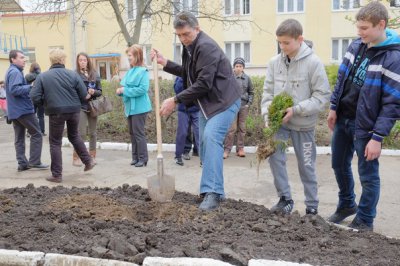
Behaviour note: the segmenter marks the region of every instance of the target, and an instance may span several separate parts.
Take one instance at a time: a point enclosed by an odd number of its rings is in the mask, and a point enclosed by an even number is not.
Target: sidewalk
[[[157,174],[156,152],[149,153],[149,162],[147,167],[137,168],[130,166],[131,157],[129,151],[108,150],[104,149],[98,150],[98,165],[91,171],[84,173],[82,168],[72,166],[72,149],[68,147],[63,147],[63,186],[70,187],[74,186],[81,187],[92,186],[115,188],[125,183],[132,185],[137,184],[143,187],[147,187],[147,177]],[[249,154],[244,158],[236,157],[233,152],[230,157],[224,161],[225,191],[227,197],[264,205],[269,208],[277,202],[278,198],[273,184],[273,180],[267,161],[260,166],[260,174],[258,178],[255,154]],[[400,157],[383,156],[380,161],[381,169],[381,194],[375,226],[375,232],[400,239],[400,196],[398,192],[400,185],[399,173],[400,169]],[[36,186],[55,186],[44,179],[51,175],[50,171],[31,170],[18,173],[13,142],[14,134],[11,126],[0,120],[0,189],[25,186],[31,182]],[[176,190],[198,194],[201,170],[198,157],[194,157],[189,161],[184,161],[185,166],[179,166],[174,163],[174,154],[170,152],[164,152],[164,167],[166,173],[176,178]],[[326,219],[335,210],[337,201],[337,186],[330,164],[331,157],[327,155],[317,155],[317,174],[319,178],[319,195],[320,201],[319,214]],[[297,163],[294,155],[288,155],[288,171],[295,207],[301,214],[305,213],[303,189],[297,170]],[[50,164],[48,137],[44,137],[44,142],[42,156],[43,163]],[[357,173],[355,171],[356,183],[356,195],[360,196],[360,186]],[[356,170],[356,160],[354,160],[352,168]],[[29,148],[29,139],[27,139],[27,148]]]

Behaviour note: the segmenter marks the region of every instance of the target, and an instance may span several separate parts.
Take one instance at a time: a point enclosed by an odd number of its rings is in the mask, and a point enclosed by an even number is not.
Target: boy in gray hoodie
[[[286,110],[282,125],[276,135],[276,139],[286,141],[291,138],[298,163],[299,174],[304,187],[306,214],[318,214],[317,178],[315,172],[316,149],[315,140],[315,128],[319,113],[328,101],[330,96],[330,89],[326,73],[323,64],[313,51],[303,40],[301,23],[293,19],[287,19],[280,24],[276,30],[277,40],[281,49],[281,53],[271,59],[268,65],[261,105],[266,127],[268,127],[268,109],[275,95],[285,92],[292,96],[294,105]],[[286,153],[284,149],[277,148],[276,152],[269,158],[270,165],[278,195],[280,199],[278,203],[272,207],[270,211],[290,214],[293,209],[294,203],[292,199],[286,166]]]

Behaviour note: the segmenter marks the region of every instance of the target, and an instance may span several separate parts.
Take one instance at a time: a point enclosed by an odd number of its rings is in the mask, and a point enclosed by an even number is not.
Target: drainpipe
[[[72,35],[71,38],[71,52],[72,54],[70,59],[71,61],[71,67],[74,68],[75,66],[76,48],[76,31],[75,12],[75,0],[70,0],[70,22]]]

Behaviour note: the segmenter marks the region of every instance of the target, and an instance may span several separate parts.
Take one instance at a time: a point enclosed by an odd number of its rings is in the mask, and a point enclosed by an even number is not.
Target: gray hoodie
[[[268,65],[266,77],[264,84],[262,101],[261,102],[261,110],[264,118],[268,123],[268,108],[272,102],[273,97],[285,91],[293,97],[294,103],[293,109],[294,115],[285,126],[290,129],[300,131],[307,130],[311,130],[315,127],[318,117],[318,113],[323,110],[330,97],[331,92],[327,76],[325,71],[324,66],[320,60],[308,46],[303,42],[297,55],[288,63],[286,55],[282,53],[272,58]]]

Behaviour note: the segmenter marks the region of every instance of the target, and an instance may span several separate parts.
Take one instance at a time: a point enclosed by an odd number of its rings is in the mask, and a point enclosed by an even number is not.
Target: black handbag
[[[90,116],[92,117],[96,117],[105,113],[112,111],[112,104],[109,98],[105,96],[102,95],[93,100],[90,100],[88,103],[88,108],[90,112]]]

